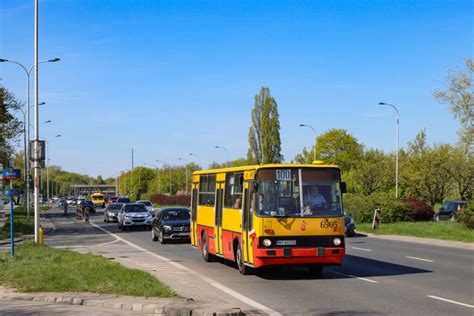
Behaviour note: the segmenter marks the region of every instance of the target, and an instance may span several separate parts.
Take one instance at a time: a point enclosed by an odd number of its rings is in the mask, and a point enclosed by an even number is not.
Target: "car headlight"
[[[125,219],[130,219],[130,215],[126,214],[124,216]]]
[[[263,239],[263,245],[266,247],[270,247],[272,243],[270,239]]]
[[[343,241],[339,238],[337,237],[333,239],[333,244],[336,246],[340,246],[342,242]]]
[[[167,225],[165,225],[163,226],[164,230],[169,231],[171,231],[171,227]]]

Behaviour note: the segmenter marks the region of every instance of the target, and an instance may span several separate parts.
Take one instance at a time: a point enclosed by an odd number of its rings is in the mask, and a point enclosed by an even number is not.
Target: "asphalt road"
[[[287,267],[280,269],[269,269],[250,276],[241,276],[233,264],[220,262],[210,263],[203,262],[199,251],[185,243],[172,243],[163,245],[152,241],[150,231],[136,230],[120,231],[115,223],[103,223],[101,209],[91,217],[91,222],[134,245],[184,266],[197,273],[206,277],[207,282],[214,282],[222,287],[222,292],[216,289],[214,294],[228,299],[229,295],[234,297],[233,304],[241,300],[243,306],[248,308],[246,298],[269,308],[270,313],[289,315],[352,315],[356,314],[373,315],[385,314],[404,315],[474,315],[474,251],[468,250],[364,237],[348,238],[346,242],[347,255],[342,267],[327,267],[320,276],[311,275],[305,268]],[[60,214],[52,214],[51,219],[58,228],[49,238],[54,245],[65,247],[80,247],[85,244],[106,244],[114,239],[110,235],[92,225],[77,222],[71,216],[66,219]]]

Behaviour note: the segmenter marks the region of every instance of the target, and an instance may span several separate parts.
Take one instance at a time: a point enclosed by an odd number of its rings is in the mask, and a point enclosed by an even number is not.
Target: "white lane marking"
[[[273,316],[281,316],[282,314],[251,299],[238,293],[231,289],[221,284],[210,278],[203,276],[188,268],[176,262],[174,262],[167,258],[154,253],[143,248],[109,231],[91,222],[89,223],[98,229],[103,231],[113,236],[119,240],[135,248],[136,249],[146,253],[151,256],[167,262],[171,265],[188,273],[193,274],[202,279],[212,286],[217,288],[238,300],[254,308],[261,310],[266,313]]]
[[[421,261],[430,262],[434,262],[433,260],[425,259],[417,257],[407,256],[406,257],[408,258]]]
[[[351,247],[352,249],[364,251],[370,252],[373,250],[369,249],[356,247]]]
[[[326,270],[329,272],[339,275],[347,277],[355,278],[360,280],[372,283],[378,283],[378,281],[373,280],[366,278],[355,276],[356,275],[345,274],[330,270]]]
[[[89,248],[100,247],[112,244],[117,242],[121,240],[117,239],[116,240],[108,242],[107,242],[100,244],[87,247]]]
[[[465,307],[474,308],[474,305],[471,305],[455,301],[439,297],[438,296],[428,295],[428,297],[439,300],[455,304],[460,305]]]

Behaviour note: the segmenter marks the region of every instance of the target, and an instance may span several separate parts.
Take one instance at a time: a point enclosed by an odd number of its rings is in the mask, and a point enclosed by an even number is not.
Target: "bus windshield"
[[[313,217],[336,216],[343,216],[342,208],[340,184],[340,174],[338,169],[308,168],[290,168],[286,169],[264,169],[259,171],[257,175],[256,199],[256,212],[258,216],[265,217]]]

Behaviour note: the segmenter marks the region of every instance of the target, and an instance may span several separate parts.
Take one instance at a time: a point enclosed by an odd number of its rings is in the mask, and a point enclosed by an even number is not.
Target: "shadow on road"
[[[265,279],[272,280],[288,280],[311,279],[339,279],[350,278],[350,276],[365,277],[398,276],[425,273],[431,273],[432,271],[378,260],[346,254],[343,266],[339,267],[326,267],[320,275],[316,274],[311,274],[307,268],[299,266],[291,267],[292,266],[270,268],[264,269],[258,272],[257,275]],[[341,274],[331,273],[332,270]]]

